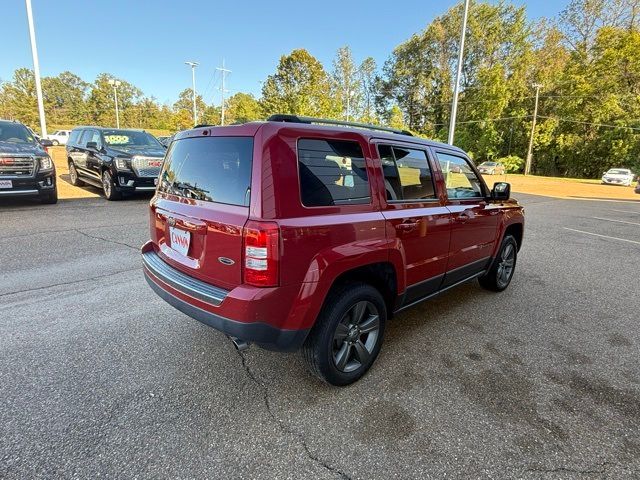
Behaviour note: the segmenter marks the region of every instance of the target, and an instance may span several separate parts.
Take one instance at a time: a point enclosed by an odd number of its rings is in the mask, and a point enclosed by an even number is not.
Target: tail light
[[[243,267],[244,283],[261,287],[268,287],[277,286],[279,282],[279,241],[280,237],[278,224],[267,222],[248,221],[245,225],[243,230],[244,250],[244,263]]]

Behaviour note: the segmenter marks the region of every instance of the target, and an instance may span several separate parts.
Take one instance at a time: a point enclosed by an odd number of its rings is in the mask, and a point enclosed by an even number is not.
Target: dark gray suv
[[[51,141],[47,140],[38,141],[26,126],[18,122],[6,120],[0,120],[0,198],[12,196],[34,196],[39,197],[42,203],[52,204],[57,202],[58,198],[57,193],[55,165],[45,148],[46,145],[51,146]]]

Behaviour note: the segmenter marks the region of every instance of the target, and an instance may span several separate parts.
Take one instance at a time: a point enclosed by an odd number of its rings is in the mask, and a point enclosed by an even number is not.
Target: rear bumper
[[[165,263],[153,250],[147,250],[143,247],[143,260],[145,279],[155,293],[172,306],[187,315],[209,326],[226,334],[258,345],[269,350],[284,351],[295,351],[301,347],[308,333],[309,329],[281,329],[267,322],[253,321],[242,321],[242,319],[233,319],[200,307],[204,303],[214,308],[223,304],[230,292],[210,285],[188,276]]]

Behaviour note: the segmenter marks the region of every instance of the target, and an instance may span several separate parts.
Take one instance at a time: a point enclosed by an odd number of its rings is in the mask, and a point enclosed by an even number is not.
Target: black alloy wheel
[[[328,296],[320,313],[302,348],[303,357],[311,372],[327,383],[338,386],[348,385],[356,381],[366,373],[377,358],[382,344],[387,316],[386,304],[380,292],[369,284],[355,282],[334,288]]]

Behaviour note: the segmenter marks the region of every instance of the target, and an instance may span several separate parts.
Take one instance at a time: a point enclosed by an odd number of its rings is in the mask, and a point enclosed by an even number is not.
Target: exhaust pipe
[[[248,349],[250,347],[250,343],[244,340],[242,340],[236,337],[229,336],[229,337],[233,343],[236,349],[241,352]]]

